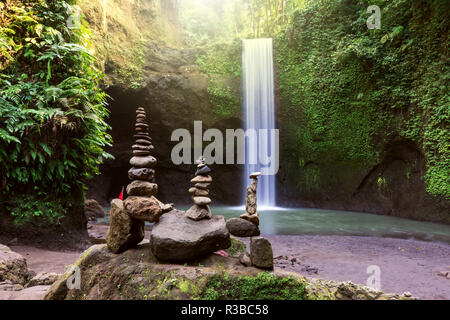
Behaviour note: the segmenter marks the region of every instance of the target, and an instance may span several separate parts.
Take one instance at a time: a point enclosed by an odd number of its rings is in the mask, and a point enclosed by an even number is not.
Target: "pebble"
[[[211,183],[196,183],[194,186],[197,188],[201,189],[205,189],[207,190],[210,184]]]
[[[209,194],[209,190],[205,189],[200,189],[193,187],[188,190],[191,195],[194,196],[208,196]]]
[[[153,149],[154,149],[153,145],[144,145],[136,144],[132,146],[133,151],[134,150],[149,151]]]
[[[149,156],[143,157],[135,156],[130,159],[130,165],[134,166],[132,167],[143,168],[152,168],[156,166],[157,162],[156,158],[152,157],[154,156]]]
[[[191,183],[211,183],[212,181],[212,180],[211,176],[207,175],[206,176],[200,175],[198,176],[197,176],[192,179],[191,178]]]
[[[200,168],[196,171],[195,176],[201,175],[205,175],[210,172],[211,172],[211,170],[208,166],[204,166]]]
[[[138,156],[144,156],[151,155],[151,152],[150,151],[138,150],[133,150],[133,155]]]
[[[142,139],[137,139],[136,142],[136,144],[145,145],[151,145],[152,143],[151,141]]]

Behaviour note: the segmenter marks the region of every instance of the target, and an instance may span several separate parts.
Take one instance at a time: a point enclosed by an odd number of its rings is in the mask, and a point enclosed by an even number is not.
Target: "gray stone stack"
[[[262,173],[258,172],[254,172],[249,176],[252,180],[252,184],[247,187],[246,196],[246,213],[241,215],[240,218],[232,218],[227,221],[227,227],[232,235],[240,237],[251,237],[260,235],[259,224],[259,219],[257,211],[257,184],[258,182],[257,177]]]
[[[202,156],[197,162],[198,163],[197,170],[194,177],[191,181],[192,186],[189,190],[189,192],[192,197],[194,204],[191,208],[186,211],[187,217],[191,219],[196,221],[204,219],[211,219],[212,215],[209,205],[211,202],[209,195],[209,187],[212,182],[212,178],[209,174],[212,170],[205,164],[205,160]]]
[[[142,108],[138,108],[136,112],[136,116],[135,133],[134,138],[136,139],[135,143],[132,147],[133,156],[130,160],[131,169],[129,170],[128,175],[132,182],[127,186],[126,191],[129,196],[143,196],[150,197],[156,195],[158,190],[158,185],[154,181],[155,167],[157,163],[156,158],[151,155],[151,152],[154,148],[151,137],[149,135],[149,127],[146,121],[146,111]]]
[[[250,253],[244,253],[240,255],[239,259],[241,263],[247,266],[253,265],[253,266],[264,269],[273,269],[273,251],[270,243],[266,238],[260,237],[259,222],[259,217],[257,211],[257,192],[258,176],[262,174],[259,172],[254,172],[248,177],[253,180],[251,185],[247,187],[246,194],[246,213],[242,214],[239,218],[232,218],[228,220],[226,224],[227,228],[232,235],[239,237],[250,237]]]

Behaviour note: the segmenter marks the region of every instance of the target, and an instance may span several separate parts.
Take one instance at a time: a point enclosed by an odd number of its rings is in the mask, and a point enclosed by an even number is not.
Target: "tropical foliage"
[[[89,51],[89,31],[82,19],[76,16],[75,1],[9,0],[0,4],[0,197],[18,217],[29,215],[32,210],[16,211],[8,200],[25,193],[34,195],[33,199],[27,199],[32,204],[37,199],[45,203],[54,201],[82,187],[88,178],[98,172],[98,166],[104,158],[110,156],[102,150],[112,141],[107,132],[108,126],[104,120],[108,113],[106,106],[106,95],[98,86],[102,76],[95,66],[93,55]],[[55,207],[50,203],[51,210],[35,210],[35,216],[45,216],[54,217]]]

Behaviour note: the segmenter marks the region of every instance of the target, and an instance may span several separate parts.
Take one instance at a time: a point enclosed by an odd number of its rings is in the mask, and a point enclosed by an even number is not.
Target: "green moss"
[[[424,177],[427,192],[433,195],[450,198],[450,116],[448,82],[450,71],[445,52],[449,37],[445,27],[448,16],[448,6],[441,2],[390,0],[381,0],[376,3],[382,10],[382,28],[378,30],[368,30],[365,23],[368,17],[366,1],[328,0],[309,1],[304,9],[296,12],[285,31],[277,35],[275,41],[275,55],[281,104],[281,111],[283,160],[293,181],[297,181],[299,191],[308,192],[335,190],[353,190],[358,186],[358,174],[380,163],[380,156],[387,142],[397,137],[413,140],[425,156],[427,172]]]
[[[235,42],[215,44],[206,48],[206,52],[197,58],[196,63],[202,72],[209,76],[210,82],[208,92],[214,113],[218,119],[225,119],[233,117],[239,117],[241,108],[240,105],[240,97],[241,93],[240,89],[241,65],[241,42],[237,40]]]
[[[230,256],[235,258],[239,257],[240,254],[245,253],[246,253],[246,244],[242,241],[233,237],[230,238],[231,242],[231,246],[229,248],[225,250],[229,255]]]
[[[306,298],[306,293],[304,283],[293,277],[280,277],[268,272],[261,272],[256,277],[248,276],[229,276],[228,274],[216,275],[209,279],[203,292],[202,299],[210,300],[225,299],[248,300],[302,300]]]

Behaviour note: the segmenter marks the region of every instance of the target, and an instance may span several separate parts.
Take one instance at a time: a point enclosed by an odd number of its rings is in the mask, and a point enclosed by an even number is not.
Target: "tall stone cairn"
[[[141,196],[150,197],[156,195],[158,190],[158,185],[154,181],[155,170],[154,169],[157,163],[156,158],[151,155],[153,149],[152,140],[149,134],[149,127],[146,122],[146,111],[141,107],[136,110],[135,139],[135,143],[132,147],[133,156],[130,160],[130,164],[132,167],[128,172],[128,178],[133,181],[127,186],[126,191],[129,196]]]
[[[209,187],[212,182],[212,177],[208,174],[212,171],[206,164],[205,160],[202,156],[197,162],[197,170],[194,177],[191,181],[192,187],[188,191],[192,197],[194,204],[191,208],[186,211],[186,215],[191,219],[196,221],[204,219],[211,219],[212,215],[209,205],[211,203],[211,199],[209,197]]]
[[[258,176],[260,176],[262,172],[254,172],[250,174],[249,178],[252,179],[252,184],[247,187],[246,196],[246,213],[242,214],[240,217],[253,223],[257,226],[259,225],[259,217],[257,211],[257,192]]]
[[[129,160],[132,167],[127,173],[131,182],[126,189],[128,196],[125,200],[113,199],[111,207],[110,227],[106,239],[107,245],[110,251],[114,253],[120,253],[136,246],[144,239],[145,233],[145,221],[157,223],[161,215],[173,209],[173,204],[165,204],[158,200],[155,196],[158,190],[158,186],[154,181],[155,168],[157,161],[150,153],[153,149],[152,140],[149,135],[146,114],[143,108],[138,108],[136,113],[135,136],[136,142],[132,147],[133,157]]]

